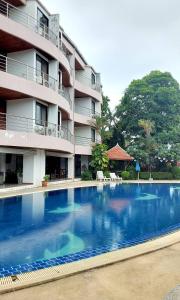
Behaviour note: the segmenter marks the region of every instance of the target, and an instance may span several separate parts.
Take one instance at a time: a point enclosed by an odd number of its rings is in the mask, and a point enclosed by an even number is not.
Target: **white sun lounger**
[[[110,173],[110,177],[112,181],[114,181],[118,180],[122,181],[122,178],[118,176],[114,173]]]
[[[97,177],[96,175],[97,180],[102,181],[107,181],[112,179],[105,176],[104,175],[102,171],[97,171]]]

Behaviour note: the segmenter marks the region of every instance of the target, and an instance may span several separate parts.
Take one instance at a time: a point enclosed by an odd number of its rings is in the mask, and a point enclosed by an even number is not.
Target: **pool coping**
[[[176,244],[180,242],[180,230],[173,233],[155,239],[138,245],[110,252],[93,257],[92,258],[84,259],[66,264],[30,272],[17,275],[15,282],[11,276],[2,278],[0,278],[0,294],[3,294],[39,285],[58,280],[66,277],[71,276],[87,271],[94,269],[111,265],[118,262],[122,262],[126,260],[157,251],[170,246]]]

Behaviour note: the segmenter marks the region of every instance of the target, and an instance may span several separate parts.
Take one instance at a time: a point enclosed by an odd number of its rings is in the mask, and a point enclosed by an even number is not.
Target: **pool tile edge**
[[[0,278],[0,294],[8,293],[13,291],[27,288],[61,279],[70,276],[75,275],[82,272],[101,267],[104,267],[111,264],[129,259],[135,258],[135,257],[157,251],[177,243],[180,242],[180,231],[176,232],[138,245],[127,248],[114,251],[103,254],[90,258],[62,265],[52,267],[45,269],[17,275],[17,280],[13,282],[11,277]]]

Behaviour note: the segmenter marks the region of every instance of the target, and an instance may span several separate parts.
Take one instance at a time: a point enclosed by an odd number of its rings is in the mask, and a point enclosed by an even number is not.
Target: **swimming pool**
[[[3,277],[45,268],[87,258],[118,249],[127,247],[138,244],[158,236],[164,235],[180,228],[180,184],[112,184],[108,185],[101,185],[97,187],[89,187],[54,191],[42,193],[36,193],[8,198],[0,200],[0,277]]]

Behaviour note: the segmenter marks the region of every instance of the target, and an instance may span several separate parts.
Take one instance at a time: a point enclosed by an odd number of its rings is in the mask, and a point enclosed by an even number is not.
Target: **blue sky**
[[[61,18],[61,25],[78,47],[85,57],[89,64],[94,66],[95,70],[101,73],[104,94],[110,97],[112,110],[117,105],[129,83],[134,79],[140,78],[152,70],[158,69],[171,72],[176,79],[180,82],[180,0],[90,0],[42,0],[42,3],[48,8],[51,13],[59,13]]]

